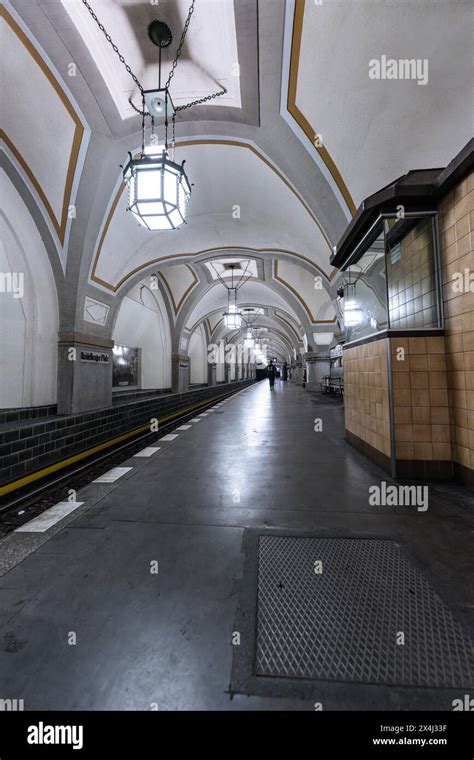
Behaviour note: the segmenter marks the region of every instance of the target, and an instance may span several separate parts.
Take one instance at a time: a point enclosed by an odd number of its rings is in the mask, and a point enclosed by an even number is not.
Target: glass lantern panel
[[[130,210],[134,217],[141,226],[147,226],[141,216],[136,212],[132,209],[130,209]]]
[[[178,209],[174,209],[169,215],[169,218],[171,223],[174,228],[176,228],[182,225],[184,221],[183,217]]]
[[[165,212],[164,204],[160,201],[154,202],[138,203],[134,206],[140,214],[145,215],[163,215]]]
[[[167,168],[164,174],[164,200],[169,203],[176,207],[177,205],[177,194],[178,180],[177,176],[175,172]]]
[[[160,199],[161,197],[161,170],[156,168],[152,169],[144,169],[138,170],[136,174],[137,191],[137,200],[142,201]]]
[[[168,230],[172,228],[167,217],[165,216],[145,216],[144,218],[146,226],[152,231],[157,230]]]
[[[241,324],[241,315],[238,313],[226,313],[224,318],[227,329],[236,329],[240,328]]]

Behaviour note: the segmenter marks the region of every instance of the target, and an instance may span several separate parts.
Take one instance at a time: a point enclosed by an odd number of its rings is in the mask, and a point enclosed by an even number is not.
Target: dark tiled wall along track
[[[243,387],[255,381],[251,380],[230,383],[223,385],[193,389],[185,393],[164,395],[159,393],[149,396],[128,400],[124,394],[110,408],[69,416],[57,416],[55,407],[37,407],[36,411],[45,410],[41,416],[34,414],[32,409],[22,410],[7,410],[1,412],[0,423],[0,485],[7,484],[69,457],[78,454],[149,423],[151,418],[159,419],[179,410]]]
[[[0,410],[0,427],[8,423],[30,420],[35,420],[41,418],[44,422],[44,418],[53,416],[57,414],[57,405],[49,405],[47,406],[28,407],[19,409],[4,409]]]

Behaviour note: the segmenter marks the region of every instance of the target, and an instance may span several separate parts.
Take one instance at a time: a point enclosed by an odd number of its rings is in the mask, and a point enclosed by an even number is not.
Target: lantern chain
[[[142,95],[142,109],[136,108],[130,96],[129,103],[134,110],[142,116],[142,153],[144,153],[145,133],[145,121],[147,116],[152,117],[152,131],[154,126],[154,121],[152,116],[147,112],[144,94],[144,90],[140,82],[123,56],[102,23],[99,20],[93,9],[87,0],[81,0],[84,5],[101,32],[102,32],[128,73],[131,77]],[[182,52],[187,33],[195,8],[195,0],[192,0],[171,70],[165,85],[167,91],[173,77]],[[186,110],[196,105],[208,102],[227,93],[227,89],[222,86],[220,91],[199,99],[187,104],[176,107],[175,113]],[[173,114],[172,123],[172,139],[173,157],[175,150],[175,114]],[[165,124],[165,147],[168,148],[168,120],[166,115]],[[160,50],[160,63],[159,68],[161,85],[161,47]]]
[[[175,114],[173,114],[172,123],[172,160],[175,161],[175,149],[176,133],[175,129],[176,127],[176,123]]]
[[[223,86],[221,91],[211,94],[200,99],[187,104],[175,107],[176,112],[182,111],[192,107],[199,104],[209,101],[223,95],[227,93],[227,89]]]
[[[142,91],[142,146],[142,155],[144,155],[145,151],[145,120],[146,114],[145,101],[145,97]]]
[[[134,73],[131,68],[126,62],[124,56],[120,52],[117,46],[113,41],[103,25],[99,20],[92,8],[86,0],[82,0],[83,5],[87,8],[91,16],[96,23],[100,30],[104,35],[106,39],[111,46],[121,62],[125,67],[129,75],[130,75],[142,94],[143,94],[143,89],[137,77]]]
[[[183,30],[180,41],[172,67],[165,85],[165,89],[169,89],[170,83],[174,75],[182,50],[188,29],[192,16],[194,12],[195,4],[195,0],[192,0],[187,17]]]

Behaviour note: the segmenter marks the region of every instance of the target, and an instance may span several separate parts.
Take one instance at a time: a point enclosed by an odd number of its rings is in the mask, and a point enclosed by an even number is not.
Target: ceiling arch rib
[[[17,167],[24,180],[31,188],[55,237],[62,264],[65,269],[69,234],[74,212],[73,206],[79,177],[90,135],[90,130],[85,119],[65,82],[40,46],[11,6],[0,4],[0,23],[3,54],[3,69],[1,81],[1,99],[3,103],[9,102],[9,107],[3,109],[0,133],[0,149],[8,154]]]
[[[316,267],[327,282],[335,273],[328,262],[332,251],[328,237],[305,202],[288,180],[250,143],[227,140],[201,140],[179,142],[176,152],[178,162],[186,158],[188,173],[195,186],[188,214],[188,225],[177,231],[163,231],[153,234],[136,224],[126,211],[127,201],[124,185],[120,182],[111,201],[98,238],[90,274],[91,282],[115,293],[133,274],[151,265],[180,257],[188,258],[208,250],[229,247],[229,241],[235,241],[233,248],[270,249],[283,249]],[[157,255],[157,240],[161,246]]]
[[[253,336],[256,340],[260,339],[263,341],[271,335],[279,335],[281,339],[290,347],[296,345],[300,342],[283,326],[278,324],[272,317],[263,315],[259,317],[253,325],[243,323],[241,329],[234,334],[225,327],[223,320],[219,322],[211,336],[214,341],[218,341],[222,339],[244,340],[248,329],[251,329]]]
[[[195,303],[190,306],[186,313],[180,316],[183,321],[183,327],[191,331],[195,325],[204,319],[209,315],[219,311],[223,313],[227,307],[227,290],[219,283],[218,283],[207,287],[207,291],[197,299]],[[275,307],[290,313],[293,318],[298,321],[297,315],[285,300],[266,283],[248,281],[241,289],[238,294],[238,304],[240,309],[247,304],[255,304],[265,309]]]
[[[299,266],[287,261],[280,262],[277,258],[274,262],[274,278],[293,294],[303,306],[311,324],[335,324],[336,318],[330,296],[324,289],[321,277],[317,275],[312,279],[305,270]],[[325,319],[321,318],[323,313],[329,316]]]
[[[157,276],[159,276],[163,282],[168,293],[174,312],[175,317],[190,293],[198,285],[199,281],[193,268],[186,264],[180,265],[170,266],[160,269]]]

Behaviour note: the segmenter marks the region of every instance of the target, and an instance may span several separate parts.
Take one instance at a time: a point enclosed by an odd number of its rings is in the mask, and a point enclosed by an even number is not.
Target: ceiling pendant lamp
[[[177,164],[170,159],[166,149],[161,152],[151,153],[147,152],[135,159],[129,153],[129,160],[123,171],[124,181],[128,184],[129,200],[128,210],[132,213],[139,224],[152,231],[156,230],[177,229],[186,221],[186,212],[191,193],[191,188],[183,165]]]
[[[231,263],[226,267],[231,273],[231,282],[230,287],[211,261],[211,265],[220,281],[228,291],[228,301],[227,310],[223,313],[225,328],[232,330],[236,330],[241,328],[243,319],[242,314],[239,310],[237,304],[237,295],[238,289],[253,275],[248,272],[250,261],[247,261],[246,265],[237,283],[234,286],[234,273],[235,269],[240,269],[240,264]]]
[[[251,349],[254,348],[255,342],[251,329],[249,329],[244,340],[244,344],[245,348]]]
[[[223,86],[220,91],[187,104],[174,107],[169,88],[182,51],[191,18],[194,12],[195,0],[192,1],[172,66],[165,84],[161,83],[162,49],[172,44],[172,34],[168,25],[161,20],[153,20],[148,27],[148,38],[159,49],[158,66],[158,89],[145,91],[106,30],[97,17],[87,0],[81,0],[139,89],[142,99],[141,108],[137,108],[130,98],[129,103],[142,118],[142,138],[141,153],[134,157],[129,151],[129,159],[123,170],[123,178],[128,187],[128,209],[140,225],[151,231],[177,229],[185,223],[188,205],[191,195],[191,185],[184,169],[184,160],[181,164],[175,163],[175,119],[178,112],[208,101],[225,94],[227,90]],[[155,131],[155,123],[164,128],[164,146],[158,148]],[[151,146],[145,147],[146,118],[151,120]],[[172,140],[168,140],[170,123],[172,128]]]
[[[228,288],[228,307],[226,312],[224,312],[224,322],[226,327],[231,330],[240,329],[242,322],[242,315],[237,306],[237,288]]]

